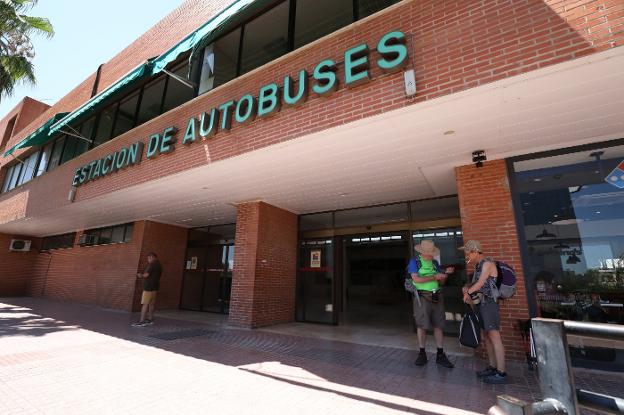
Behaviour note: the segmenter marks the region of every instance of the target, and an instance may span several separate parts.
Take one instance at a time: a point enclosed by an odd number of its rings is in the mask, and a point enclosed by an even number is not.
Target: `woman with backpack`
[[[500,333],[500,315],[498,302],[499,292],[496,284],[498,275],[497,265],[495,261],[484,256],[482,250],[480,242],[473,240],[469,240],[459,249],[465,251],[466,264],[475,263],[475,270],[471,284],[462,288],[465,303],[476,303],[477,313],[482,327],[483,335],[489,360],[489,364],[484,370],[477,372],[477,376],[485,383],[496,384],[507,384],[507,376],[505,372],[505,352]]]

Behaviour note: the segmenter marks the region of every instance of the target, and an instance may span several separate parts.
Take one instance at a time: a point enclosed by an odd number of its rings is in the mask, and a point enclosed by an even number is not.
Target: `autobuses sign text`
[[[182,141],[182,145],[189,145],[202,138],[209,138],[221,131],[229,131],[234,123],[245,124],[259,118],[266,118],[277,112],[283,107],[300,105],[306,102],[310,91],[319,96],[326,96],[338,89],[337,63],[331,59],[324,59],[316,65],[311,75],[305,70],[300,70],[296,78],[285,76],[281,87],[274,82],[260,87],[257,95],[245,94],[238,99],[225,102],[188,120]],[[72,185],[78,186],[140,162],[144,147],[143,143],[137,142],[129,146],[78,168],[75,172]],[[377,56],[374,60],[378,68],[387,73],[400,71],[409,62],[405,34],[399,31],[392,31],[382,36],[376,46]],[[344,86],[351,87],[362,84],[371,80],[370,70],[371,58],[368,44],[361,44],[344,51]],[[146,158],[151,159],[161,154],[169,153],[175,149],[177,129],[169,126],[163,132],[150,135],[146,147]]]

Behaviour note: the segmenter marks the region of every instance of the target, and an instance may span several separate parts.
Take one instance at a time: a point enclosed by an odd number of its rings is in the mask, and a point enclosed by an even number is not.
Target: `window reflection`
[[[606,180],[608,174],[624,161],[624,146],[616,146],[598,150],[577,152],[564,155],[524,161],[514,163],[515,174],[524,223],[529,265],[527,277],[537,300],[538,310],[543,317],[624,324],[624,190]]]

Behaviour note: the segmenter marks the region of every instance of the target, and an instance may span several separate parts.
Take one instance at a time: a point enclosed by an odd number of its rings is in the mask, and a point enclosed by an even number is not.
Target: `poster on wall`
[[[191,269],[197,269],[198,258],[195,256],[191,258]]]
[[[313,268],[320,268],[321,266],[321,250],[312,250],[310,254],[310,267]]]

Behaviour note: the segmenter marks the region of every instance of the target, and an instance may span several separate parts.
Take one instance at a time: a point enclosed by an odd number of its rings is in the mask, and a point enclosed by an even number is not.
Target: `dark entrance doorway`
[[[397,326],[403,326],[407,327],[411,324],[410,299],[404,288],[405,271],[409,256],[409,240],[406,232],[350,236],[343,237],[344,255],[344,284],[343,293],[344,311],[340,322],[350,325],[372,325],[384,327]]]
[[[185,263],[185,267],[180,308],[188,310],[213,312],[225,314],[229,313],[229,307],[234,257],[234,224],[215,227],[194,229],[190,231]]]

